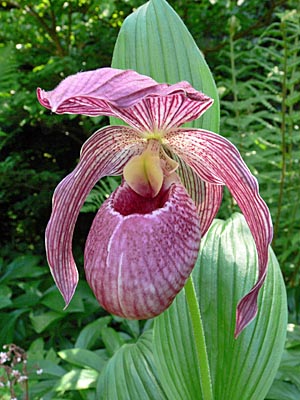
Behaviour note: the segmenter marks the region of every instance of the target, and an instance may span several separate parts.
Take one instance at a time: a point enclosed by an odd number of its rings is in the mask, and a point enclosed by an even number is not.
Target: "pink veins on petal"
[[[194,266],[198,255],[200,240],[200,230],[197,212],[195,205],[182,185],[174,182],[167,190],[162,189],[155,199],[146,199],[133,191],[125,182],[110,197],[99,210],[95,218],[87,240],[85,252],[85,263],[86,277],[98,300],[102,306],[117,315],[133,319],[146,319],[159,314],[165,310],[184,285]]]
[[[67,304],[73,296],[78,280],[78,273],[72,253],[72,238],[77,217],[84,202],[91,189],[102,177],[110,175],[123,175],[124,182],[101,206],[94,220],[86,243],[85,256],[86,277],[100,304],[109,312],[128,318],[144,319],[157,315],[167,308],[184,285],[196,261],[201,236],[205,234],[219,209],[222,197],[222,187],[226,185],[242,210],[253,236],[257,249],[259,265],[259,274],[257,282],[238,304],[235,337],[253,320],[257,312],[257,297],[266,275],[268,259],[268,248],[272,239],[272,225],[268,208],[260,196],[257,182],[235,148],[229,141],[214,133],[206,130],[183,128],[182,124],[199,118],[212,105],[213,100],[195,89],[187,82],[181,82],[171,85],[158,83],[149,77],[141,75],[134,71],[105,68],[93,71],[83,72],[67,77],[52,91],[37,90],[38,101],[45,107],[59,114],[66,113],[94,116],[105,115],[120,118],[130,126],[113,126],[101,129],[91,136],[83,146],[78,166],[58,186],[54,194],[52,214],[46,230],[46,243],[47,257],[53,277]]]

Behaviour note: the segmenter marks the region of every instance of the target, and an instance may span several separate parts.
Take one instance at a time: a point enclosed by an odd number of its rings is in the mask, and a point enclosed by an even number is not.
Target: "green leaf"
[[[44,295],[41,300],[41,303],[49,308],[54,311],[60,312],[60,313],[64,311],[65,304],[63,299],[61,295],[57,289],[56,286],[53,286]],[[66,313],[77,312],[83,312],[84,310],[84,305],[82,299],[75,293],[67,309],[64,312],[66,316],[68,314]]]
[[[299,400],[300,396],[300,392],[297,388],[296,386],[291,383],[282,381],[276,379],[273,384],[266,398],[266,400]]]
[[[140,333],[140,324],[139,320],[129,320],[121,317],[115,316],[113,316],[113,320],[117,322],[119,324],[121,324],[121,330],[125,332],[128,332],[129,335],[137,339],[139,337]],[[150,320],[146,320],[149,321],[150,323]]]
[[[217,358],[212,350],[209,355],[215,395],[215,399],[229,398],[233,400],[244,399],[263,399],[271,385],[279,366],[286,338],[287,312],[286,292],[279,265],[272,250],[270,250],[267,278],[259,297],[259,311],[256,318],[241,334],[236,341],[233,337],[235,322],[236,303],[251,289],[256,279],[257,269],[256,248],[251,234],[243,216],[235,213],[228,221],[216,221],[204,239],[197,268],[194,275],[202,313],[207,341],[208,349],[216,349]]]
[[[28,351],[27,352],[28,356],[37,358],[42,358],[43,356],[45,344],[43,338],[39,337],[32,342],[31,343]]]
[[[39,290],[34,288],[32,284],[31,291],[27,292],[13,299],[13,305],[14,309],[25,308],[32,308],[37,305],[40,301],[40,294]]]
[[[98,372],[93,369],[74,369],[63,376],[59,381],[55,387],[55,390],[64,393],[65,391],[78,390],[89,389],[87,388],[95,387],[98,376]]]
[[[187,399],[198,399],[201,391],[199,372],[199,367],[196,354],[196,350],[188,307],[182,290],[177,296],[174,302],[167,312],[156,318],[154,326],[154,356],[159,375],[169,399],[176,400]]]
[[[85,367],[94,369],[100,373],[106,363],[106,359],[100,357],[93,352],[85,349],[73,348],[75,349],[69,349],[61,351],[58,354],[62,359],[70,363],[80,367]]]
[[[289,382],[290,384],[289,389],[293,391],[298,393],[298,397],[296,396],[297,399],[300,398],[300,346],[289,348],[289,339],[286,343],[286,348],[284,352],[276,378],[277,382],[272,386],[268,395],[272,394],[276,390],[283,386],[278,383],[279,379],[282,382]]]
[[[300,347],[300,326],[298,325],[292,324],[288,324],[287,331],[287,339],[286,348]]]
[[[15,326],[18,320],[21,316],[23,314],[29,310],[23,309],[19,310],[16,310],[12,312],[8,313],[0,313],[0,349],[2,345],[14,342],[15,332]]]
[[[59,313],[54,311],[50,311],[39,315],[34,316],[36,315],[31,314],[30,317],[31,322],[34,329],[37,333],[41,333],[42,332],[48,328],[50,324],[61,319],[65,316],[63,313]]]
[[[38,266],[39,261],[39,257],[31,255],[27,255],[25,256],[21,256],[12,261],[7,267],[4,275],[0,278],[0,282],[6,282],[9,280],[23,278],[32,278],[41,276],[45,273],[45,269]]]
[[[12,303],[11,299],[10,299],[12,295],[12,291],[9,287],[4,285],[0,285],[0,308],[6,308],[6,307],[11,305]]]
[[[101,331],[102,340],[103,340],[105,347],[107,350],[108,354],[112,356],[124,343],[124,341],[118,332],[113,329],[114,328],[108,327],[104,327]]]
[[[201,119],[187,125],[207,129],[218,132],[219,126],[219,102],[216,87],[211,73],[203,56],[183,22],[165,0],[151,0],[125,19],[122,26],[114,49],[112,65],[114,68],[133,69],[142,74],[150,76],[158,82],[174,83],[185,80],[192,84],[196,88],[214,99],[214,105],[205,113]]]
[[[39,375],[40,379],[47,379],[45,378],[51,379],[54,377],[61,377],[65,375],[66,374],[66,370],[54,362],[47,360],[29,360],[30,362],[29,366],[30,366],[31,375],[32,379],[35,373],[36,375],[36,370],[38,369],[42,369],[42,371],[41,375]]]
[[[125,344],[118,350],[110,360],[101,375],[97,384],[97,400],[127,400],[131,399],[156,400],[166,400],[167,398],[160,382],[157,376],[152,353],[152,331],[149,330],[143,334],[135,344]]]
[[[56,379],[49,379],[41,381],[33,384],[35,385],[29,385],[29,398],[36,399],[36,398],[46,400],[58,400],[62,398],[60,396],[59,398],[55,396],[54,388],[57,381]]]
[[[110,323],[112,317],[108,316],[107,317],[103,317],[98,319],[87,325],[84,328],[80,333],[77,339],[74,347],[77,348],[81,348],[88,349],[92,348],[96,341],[100,339],[101,337],[101,330]]]
[[[0,49],[0,75],[1,77],[0,92],[9,92],[13,88],[15,89],[17,85],[17,79],[19,75],[17,71],[17,65],[14,52],[13,45],[2,47]]]
[[[257,317],[242,333],[236,341],[234,337],[235,317],[237,301],[249,291],[255,281],[257,270],[256,249],[249,228],[241,214],[234,214],[228,221],[215,220],[202,242],[202,248],[193,274],[193,278],[200,305],[205,332],[215,400],[254,400],[264,399],[276,374],[282,354],[286,334],[287,310],[285,289],[279,265],[271,250],[267,278],[259,297],[259,311]],[[194,356],[194,344],[183,291],[170,308],[155,321],[154,333],[154,355],[160,378],[169,398],[192,400],[201,398],[197,379],[198,363]]]

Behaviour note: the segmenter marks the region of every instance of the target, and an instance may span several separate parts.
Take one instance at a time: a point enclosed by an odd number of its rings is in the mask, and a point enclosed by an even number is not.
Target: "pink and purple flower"
[[[272,238],[272,225],[268,208],[260,196],[256,179],[252,175],[235,147],[226,139],[217,134],[206,130],[182,127],[184,123],[197,119],[212,105],[213,100],[184,82],[171,85],[158,83],[149,77],[141,75],[134,71],[104,68],[93,71],[83,72],[66,78],[54,90],[47,92],[41,89],[37,90],[38,99],[43,106],[59,114],[67,113],[93,116],[106,115],[122,119],[128,126],[108,126],[94,133],[82,147],[79,164],[57,187],[54,194],[52,214],[46,230],[46,246],[48,262],[56,284],[68,305],[74,293],[78,280],[78,273],[72,253],[72,238],[77,217],[87,196],[95,184],[104,176],[123,175],[123,183],[100,207],[87,238],[84,261],[87,280],[99,302],[108,312],[128,318],[139,319],[150,318],[163,312],[171,303],[178,292],[182,289],[196,262],[201,238],[207,231],[218,211],[221,203],[223,186],[227,186],[243,213],[251,231],[257,248],[259,271],[257,281],[251,291],[238,303],[235,336],[239,334],[257,314],[257,297],[266,275],[268,259],[268,248]]]

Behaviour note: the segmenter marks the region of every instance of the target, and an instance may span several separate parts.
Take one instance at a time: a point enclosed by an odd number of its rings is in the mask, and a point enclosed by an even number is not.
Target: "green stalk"
[[[213,396],[209,363],[208,360],[207,350],[205,341],[205,337],[200,310],[192,278],[192,276],[190,276],[185,286],[185,291],[187,303],[189,308],[192,325],[199,365],[200,380],[202,392],[203,400],[213,400]]]

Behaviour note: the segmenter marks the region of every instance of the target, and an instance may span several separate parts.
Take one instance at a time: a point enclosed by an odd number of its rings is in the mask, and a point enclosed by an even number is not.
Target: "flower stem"
[[[185,286],[185,291],[187,302],[189,308],[191,319],[196,348],[199,364],[200,381],[201,385],[203,400],[213,400],[213,396],[209,363],[208,362],[208,358],[203,325],[199,307],[193,282],[192,276],[190,276]]]

